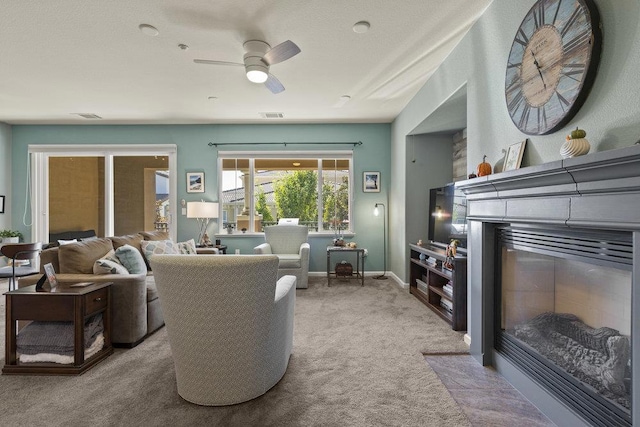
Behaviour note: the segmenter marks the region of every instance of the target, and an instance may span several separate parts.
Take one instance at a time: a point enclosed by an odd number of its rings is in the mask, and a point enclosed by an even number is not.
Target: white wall
[[[633,145],[640,137],[640,80],[637,76],[640,65],[640,2],[636,0],[594,0],[600,11],[603,27],[603,51],[597,78],[590,95],[581,109],[565,128],[546,136],[528,136],[520,132],[512,123],[507,112],[504,96],[504,81],[507,58],[515,32],[534,1],[495,0],[466,36],[392,124],[392,169],[390,209],[390,260],[391,270],[406,281],[408,248],[407,231],[404,212],[416,211],[413,195],[408,191],[405,170],[408,166],[406,136],[459,88],[467,83],[467,168],[470,173],[486,154],[489,162],[495,165],[503,156],[502,150],[514,143],[529,138],[522,166],[536,165],[560,159],[559,151],[565,136],[573,128],[579,126],[587,131],[587,136],[593,151],[603,151]]]

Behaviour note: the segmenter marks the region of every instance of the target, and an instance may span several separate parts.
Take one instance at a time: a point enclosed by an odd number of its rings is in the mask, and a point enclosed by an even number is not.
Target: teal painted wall
[[[219,149],[227,151],[250,151],[354,150],[354,190],[353,219],[355,226],[355,235],[350,239],[369,249],[366,269],[380,272],[383,268],[382,222],[371,214],[376,201],[386,203],[390,181],[390,124],[309,124],[305,125],[142,125],[108,126],[101,125],[69,126],[65,125],[51,126],[18,125],[11,128],[12,138],[12,166],[14,203],[11,203],[13,218],[21,218],[25,191],[26,167],[28,144],[91,144],[100,145],[123,144],[173,144],[177,146],[178,200],[192,201],[200,199],[218,201],[217,164],[217,148],[208,146],[208,142],[233,143],[256,143],[252,146],[226,146]],[[311,237],[312,253],[310,271],[326,271],[326,246],[331,240],[331,236]],[[252,248],[263,241],[263,236],[227,236],[223,233],[220,237],[231,253],[238,249],[243,253],[252,253]],[[362,175],[363,171],[380,171],[382,182],[381,193],[362,193]],[[205,172],[205,193],[186,193],[186,172],[201,172]],[[196,223],[179,214],[177,220],[178,240],[184,240],[194,237],[197,233]],[[345,142],[362,141],[363,145],[354,148],[350,145],[319,145],[312,142]],[[302,142],[306,145],[280,146],[260,146],[260,142]],[[30,229],[12,220],[13,227],[20,229],[26,237],[30,235]]]

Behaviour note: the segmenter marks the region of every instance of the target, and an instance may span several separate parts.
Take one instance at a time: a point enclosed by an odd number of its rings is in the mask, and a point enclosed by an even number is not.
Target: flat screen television
[[[447,244],[453,239],[459,240],[459,247],[463,248],[467,248],[467,202],[464,193],[458,189],[452,183],[441,187],[430,189],[428,239],[432,241]]]

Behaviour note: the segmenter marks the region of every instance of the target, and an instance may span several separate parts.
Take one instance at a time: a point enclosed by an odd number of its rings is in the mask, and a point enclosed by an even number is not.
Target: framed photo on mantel
[[[525,140],[511,145],[509,146],[505,156],[504,161],[503,172],[513,170],[519,169],[521,164],[525,147],[527,140]]]

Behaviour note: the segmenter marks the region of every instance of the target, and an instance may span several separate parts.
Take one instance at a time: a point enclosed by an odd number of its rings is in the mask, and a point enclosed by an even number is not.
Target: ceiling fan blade
[[[264,84],[273,94],[277,94],[280,93],[285,90],[284,86],[281,83],[275,76],[269,73],[267,79]]]
[[[194,62],[200,64],[218,65],[231,66],[244,66],[244,64],[240,63],[231,62],[223,61],[210,60],[198,59],[194,59]]]
[[[267,65],[271,65],[279,63],[284,61],[296,55],[301,52],[300,48],[296,44],[289,40],[279,44],[266,52],[262,59]]]

